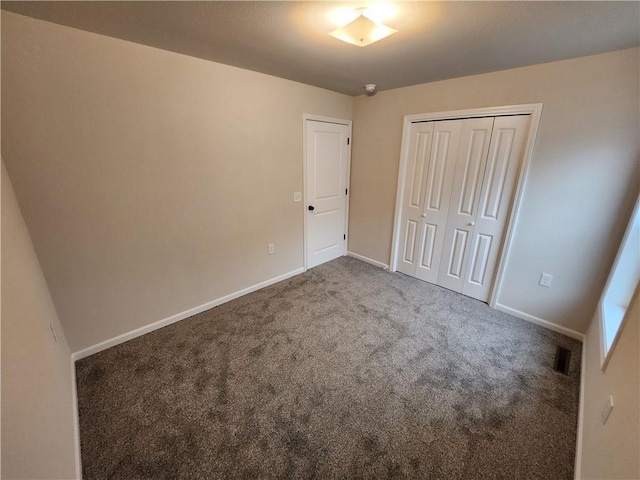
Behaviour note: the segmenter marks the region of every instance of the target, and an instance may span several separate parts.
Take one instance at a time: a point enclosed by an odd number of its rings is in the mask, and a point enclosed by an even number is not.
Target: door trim
[[[408,162],[408,145],[411,123],[481,117],[493,117],[509,115],[532,115],[524,153],[517,180],[513,203],[510,209],[509,219],[505,229],[503,246],[499,254],[496,272],[492,284],[489,306],[495,309],[502,285],[503,278],[513,241],[514,231],[520,211],[521,203],[523,196],[543,107],[542,103],[492,107],[408,115],[404,116],[401,153],[399,166],[391,254],[389,261],[390,271],[396,272],[397,254],[399,246],[402,200],[404,196],[406,170]]]
[[[303,205],[303,264],[304,272],[308,270],[307,246],[308,242],[308,216],[306,213],[306,207],[308,204],[306,184],[307,180],[307,121],[314,121],[326,123],[330,123],[348,126],[349,132],[349,137],[352,141],[352,120],[341,119],[337,118],[304,113],[303,116],[303,153],[302,157],[303,165],[303,177],[302,181]],[[352,193],[349,191],[346,196],[345,205],[345,224],[344,229],[346,237],[344,248],[343,256],[347,255],[348,248],[347,247],[349,238],[348,231],[349,209],[349,200]],[[350,141],[347,158],[347,171],[346,180],[347,188],[350,190],[351,146],[354,142]]]

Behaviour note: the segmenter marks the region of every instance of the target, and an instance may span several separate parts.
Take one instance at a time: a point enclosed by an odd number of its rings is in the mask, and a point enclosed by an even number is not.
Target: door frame
[[[492,117],[512,115],[532,115],[523,158],[517,178],[513,201],[510,210],[501,250],[498,256],[498,264],[492,283],[489,306],[495,309],[503,282],[503,278],[513,241],[515,226],[517,222],[528,175],[534,147],[543,107],[542,103],[491,107],[409,115],[404,116],[402,142],[397,186],[395,212],[390,263],[390,271],[395,272],[397,265],[397,253],[399,246],[401,223],[402,200],[404,196],[406,172],[409,154],[408,146],[411,124],[415,122],[424,122],[440,120],[448,120],[483,117]]]
[[[303,263],[304,271],[308,271],[308,260],[307,256],[308,250],[308,217],[306,209],[308,204],[307,193],[307,121],[313,121],[343,125],[348,126],[350,143],[349,144],[347,159],[347,167],[346,184],[348,189],[350,190],[350,179],[352,136],[352,120],[343,119],[304,113],[303,118],[303,183],[302,187],[303,215]],[[348,251],[347,244],[349,239],[348,230],[350,191],[345,196],[345,222],[344,229],[346,237],[344,248],[343,256],[346,256]]]

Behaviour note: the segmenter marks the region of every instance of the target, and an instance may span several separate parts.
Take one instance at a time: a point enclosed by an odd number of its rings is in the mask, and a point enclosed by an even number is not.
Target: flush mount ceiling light
[[[362,47],[369,45],[393,34],[398,31],[385,25],[378,21],[373,20],[368,14],[368,9],[362,8],[355,11],[357,17],[349,23],[329,33],[329,35],[345,42]]]

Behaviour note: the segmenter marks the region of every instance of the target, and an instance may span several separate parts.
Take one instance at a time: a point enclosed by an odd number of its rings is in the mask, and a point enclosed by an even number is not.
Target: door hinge
[[[348,136],[347,141],[347,145],[350,145],[350,139]]]
[[[344,234],[343,239],[346,240],[346,234]]]
[[[348,189],[345,189],[345,195],[348,195]]]

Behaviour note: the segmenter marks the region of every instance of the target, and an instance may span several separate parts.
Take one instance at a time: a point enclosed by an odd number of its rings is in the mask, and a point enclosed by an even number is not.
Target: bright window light
[[[603,350],[602,359],[604,368],[609,355],[621,329],[627,310],[640,281],[640,196],[635,207],[622,243],[600,301],[600,315],[602,323],[602,344]]]

